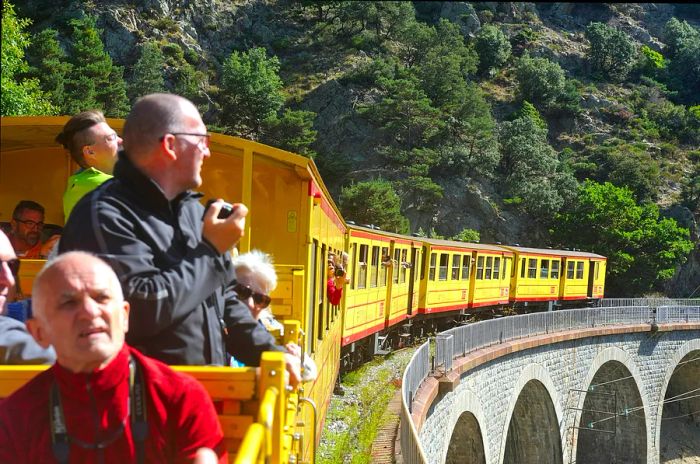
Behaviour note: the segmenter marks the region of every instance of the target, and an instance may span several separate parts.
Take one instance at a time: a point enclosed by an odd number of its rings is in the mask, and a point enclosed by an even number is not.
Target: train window
[[[400,263],[399,266],[400,271],[401,275],[401,283],[404,283],[406,280],[406,273],[407,269],[405,265],[403,264],[407,262],[407,251],[408,250],[405,249],[401,250],[401,260],[396,260]],[[399,272],[398,268],[395,272]]]
[[[400,250],[395,248],[394,253],[394,261],[395,263],[399,263],[401,262],[400,257]],[[394,269],[393,278],[393,282],[398,284],[399,280],[399,274],[397,269]]]
[[[447,280],[449,260],[449,254],[440,254],[439,279],[442,281]]]
[[[436,276],[436,266],[437,254],[435,253],[431,253],[430,261],[429,280],[434,281]]]
[[[594,270],[595,280],[598,280],[599,278],[599,272],[600,264],[599,262],[595,262],[594,266]]]
[[[420,250],[416,249],[414,249],[415,253],[413,253],[413,256],[414,260],[412,264],[415,270],[416,268],[417,270],[416,266],[420,266],[421,270],[421,274],[423,274],[423,269],[424,269],[421,262],[421,258],[422,254]],[[418,281],[418,276],[419,274],[416,269],[413,274],[414,274],[414,281]]]
[[[540,265],[540,278],[545,279],[549,278],[549,268],[550,260],[542,259]]]
[[[370,272],[370,288],[376,288],[378,281],[379,257],[379,246],[373,246],[372,249],[371,263]]]
[[[501,258],[499,257],[495,257],[494,260],[493,274],[493,278],[494,280],[498,280],[499,279],[500,271]]]
[[[526,259],[522,257],[521,262],[521,272],[520,276],[521,278],[525,278],[526,263]]]
[[[456,254],[452,256],[452,265],[451,280],[459,280],[460,264],[460,255]]]
[[[584,271],[584,262],[580,261],[579,260],[576,264],[576,279],[583,279]]]
[[[386,286],[387,284],[388,266],[383,264],[386,258],[384,258],[389,256],[389,252],[388,247],[382,247],[381,249],[382,263],[379,267],[379,286]]]
[[[322,340],[324,333],[324,313],[324,304],[324,300],[326,300],[326,293],[327,279],[333,278],[333,276],[326,276],[327,266],[326,262],[330,257],[326,250],[326,246],[324,243],[321,248],[321,259],[319,263],[318,275],[322,277],[318,281],[319,285],[318,312],[317,336],[318,340]],[[330,310],[330,301],[327,302],[328,308],[326,309]]]
[[[493,261],[493,257],[490,256],[486,258],[485,275],[485,280],[490,280],[492,276]]]
[[[479,280],[483,280],[484,268],[484,257],[480,255],[477,259],[477,270],[476,279]]]
[[[357,285],[358,289],[362,289],[366,288],[367,278],[368,256],[368,245],[360,245],[359,259],[358,266],[358,278]]]
[[[317,279],[317,253],[318,243],[315,239],[310,249],[311,256],[310,256],[309,279],[310,290],[309,292],[308,305],[307,324],[309,336],[307,338],[307,342],[308,344],[307,349],[310,353],[314,351],[314,335],[315,310],[317,301],[317,287],[316,283]]]
[[[537,259],[530,258],[528,261],[528,278],[536,278],[537,276]]]
[[[550,278],[555,279],[559,279],[559,269],[560,261],[558,260],[552,260],[551,267]]]
[[[567,264],[567,279],[573,279],[574,277],[574,269],[575,263],[572,261],[568,261]]]
[[[357,251],[357,245],[355,242],[352,246],[352,257],[351,264],[353,272],[349,275],[351,275],[350,284],[350,288],[353,289],[355,288],[356,279],[357,279],[356,275],[357,273],[353,271],[358,268],[357,267],[357,263],[356,259]],[[346,273],[351,271],[348,269],[346,269]]]
[[[505,258],[504,256],[503,261],[503,265],[502,280],[505,280],[508,274],[508,267],[511,261],[511,259],[509,258]]]
[[[466,255],[464,255],[462,261],[462,280],[467,280],[469,279],[470,269],[470,256]]]

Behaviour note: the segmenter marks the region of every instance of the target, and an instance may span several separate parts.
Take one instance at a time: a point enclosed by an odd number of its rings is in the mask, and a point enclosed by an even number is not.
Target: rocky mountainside
[[[124,66],[128,82],[145,41],[179,45],[186,60],[196,68],[206,122],[216,126],[223,109],[217,102],[223,64],[231,53],[264,46],[269,56],[279,57],[287,109],[314,111],[313,128],[317,133],[313,149],[327,185],[337,200],[342,188],[352,183],[378,178],[400,181],[402,173],[378,154],[377,148],[387,136],[361,109],[379,103],[385,93],[377,84],[368,84],[356,77],[380,58],[396,55],[402,44],[391,36],[391,20],[353,16],[353,2],[303,2],[263,0],[230,1],[214,0],[24,0],[16,3],[19,16],[32,18],[32,33],[51,26],[67,37],[69,19],[86,14],[95,15],[105,48],[116,64]],[[456,25],[470,47],[484,26],[495,25],[512,43],[512,55],[502,66],[484,72],[470,73],[470,80],[478,86],[488,104],[498,129],[521,108],[516,61],[525,54],[557,63],[576,90],[575,112],[540,110],[548,130],[547,139],[560,161],[570,163],[579,181],[589,177],[615,181],[615,176],[606,171],[613,150],[630,157],[638,164],[650,159],[654,164],[654,187],[649,197],[682,226],[690,229],[697,244],[700,207],[682,201],[683,187],[700,161],[698,137],[677,138],[648,115],[658,107],[670,112],[687,111],[696,101],[674,106],[663,86],[641,86],[639,78],[615,81],[597,78],[588,55],[591,46],[585,32],[592,22],[601,22],[628,35],[636,48],[644,46],[655,52],[669,54],[665,26],[674,17],[697,27],[700,23],[700,6],[662,3],[633,4],[476,2],[411,2],[417,21],[434,26],[444,19]],[[438,235],[453,236],[466,228],[478,230],[482,241],[542,245],[551,243],[550,225],[516,205],[496,177],[489,175],[451,175],[449,168],[429,175],[443,193],[433,208],[421,208],[420,199],[403,196],[402,212],[409,219],[412,232],[434,230]],[[665,289],[673,295],[690,295],[700,283],[700,250],[697,246],[690,259]],[[383,32],[386,38],[378,45],[369,39],[375,22],[377,37]],[[380,1],[371,15],[383,14]],[[649,100],[659,104],[650,109]],[[353,31],[358,20],[362,27]]]

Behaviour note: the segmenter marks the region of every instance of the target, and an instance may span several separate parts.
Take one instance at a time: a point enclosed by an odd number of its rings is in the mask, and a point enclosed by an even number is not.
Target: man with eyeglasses
[[[234,290],[235,276],[229,251],[243,235],[247,208],[241,204],[235,204],[233,213],[224,220],[217,217],[225,202],[218,200],[205,211],[199,200],[202,196],[190,190],[201,186],[201,165],[210,156],[209,135],[197,109],[189,100],[170,94],[150,94],[136,101],[124,125],[124,148],[114,169],[114,179],[88,194],[77,203],[67,222],[59,247],[59,254],[71,250],[85,250],[98,254],[113,267],[120,279],[126,299],[131,304],[130,325],[127,341],[145,354],[170,364],[225,365],[229,353],[247,365],[258,366],[263,351],[285,351],[264,328],[257,324],[246,307],[238,299]],[[299,361],[290,355],[287,360],[291,384],[299,381]]]
[[[8,235],[12,246],[15,252],[20,258],[31,259],[42,259],[46,258],[58,239],[60,235],[54,235],[44,242],[41,241],[41,235],[44,228],[44,217],[45,211],[43,206],[36,202],[29,200],[21,200],[14,209],[10,223],[10,230]]]
[[[0,364],[29,364],[52,363],[56,357],[53,348],[44,349],[37,344],[27,330],[25,324],[7,316],[7,305],[13,300],[16,289],[16,281],[20,265],[19,261],[7,236],[0,230]]]
[[[121,137],[108,125],[102,112],[98,110],[90,110],[75,114],[64,126],[62,132],[58,134],[55,140],[62,145],[70,154],[72,158],[80,167],[76,173],[69,177],[66,190],[63,197],[64,217],[66,221],[76,203],[87,193],[111,178],[114,166],[117,160],[117,153],[122,141]]]

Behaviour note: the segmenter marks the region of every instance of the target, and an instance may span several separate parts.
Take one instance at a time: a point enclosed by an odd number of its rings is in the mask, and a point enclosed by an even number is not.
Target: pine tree
[[[61,47],[58,40],[58,32],[54,29],[48,28],[36,34],[31,45],[28,50],[27,56],[30,67],[28,73],[30,77],[38,79],[42,89],[47,95],[54,106],[62,112],[64,112],[66,97],[65,87],[67,75],[71,72],[72,66],[68,61],[65,51]]]
[[[157,44],[153,42],[147,42],[141,46],[141,56],[135,64],[133,70],[131,85],[129,87],[129,96],[132,102],[139,97],[152,93],[161,92],[165,90],[163,71],[165,64],[165,58],[161,50]]]
[[[111,58],[105,51],[95,19],[89,15],[81,19],[73,19],[70,24],[73,28],[71,62],[73,66],[67,84],[68,103],[67,107],[71,113],[93,108],[101,108],[107,116],[123,116],[128,109],[128,103],[123,76],[123,68],[114,65]]]

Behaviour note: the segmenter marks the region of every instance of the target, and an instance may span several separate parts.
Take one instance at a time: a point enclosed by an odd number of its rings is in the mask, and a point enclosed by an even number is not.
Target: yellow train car
[[[508,271],[513,253],[496,245],[469,243],[432,239],[423,239],[425,262],[422,269],[421,288],[421,299],[418,313],[429,314],[488,306],[496,306],[508,303],[509,280]]]
[[[514,246],[503,246],[515,253],[515,268],[511,279],[510,298],[511,303],[554,302],[602,298],[605,278],[605,258],[597,254],[575,251],[533,248]]]
[[[415,315],[419,302],[419,276],[422,242],[413,238],[360,226],[348,225],[348,235],[349,265],[348,274],[350,281],[344,290],[345,308],[342,341],[344,347],[364,338],[381,333]]]
[[[562,261],[562,277],[559,290],[559,299],[565,301],[594,299],[598,299],[603,298],[607,258],[597,254],[577,251],[565,251],[566,255]]]
[[[275,261],[280,284],[272,295],[272,310],[281,320],[301,320],[301,330],[305,334],[304,347],[317,364],[319,375],[316,381],[304,387],[304,392],[318,407],[317,413],[304,406],[298,422],[305,424],[304,457],[313,455],[339,368],[342,308],[332,308],[325,297],[325,263],[328,252],[345,250],[345,225],[312,160],[275,148],[234,137],[213,133],[210,140],[211,157],[205,161],[202,171],[204,198],[223,198],[230,202],[242,202],[249,207],[245,234],[238,246],[240,253],[256,248],[271,254]],[[46,208],[45,222],[63,226],[62,197],[69,176],[77,168],[68,155],[54,140],[69,117],[4,117],[0,120],[2,141],[0,152],[0,221],[10,222],[13,207],[22,199],[36,200]],[[31,289],[31,280],[43,263],[39,261],[23,263],[21,283],[26,292]],[[120,133],[124,120],[108,119],[110,126]]]

